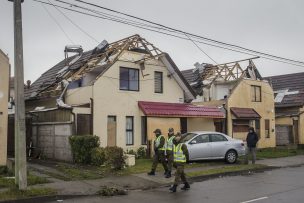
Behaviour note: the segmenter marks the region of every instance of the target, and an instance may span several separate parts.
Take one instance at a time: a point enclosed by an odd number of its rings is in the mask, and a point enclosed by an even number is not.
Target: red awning
[[[234,116],[239,119],[258,119],[262,117],[252,108],[245,108],[231,107],[230,109]]]
[[[218,107],[202,106],[196,106],[191,104],[177,103],[173,103],[153,102],[139,101],[138,104],[143,113],[148,116],[170,117],[199,117],[220,118],[224,118],[224,114]]]

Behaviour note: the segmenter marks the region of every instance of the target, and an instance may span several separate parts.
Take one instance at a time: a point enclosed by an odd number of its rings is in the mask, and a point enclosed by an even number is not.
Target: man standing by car
[[[173,162],[174,157],[173,156],[173,141],[175,137],[174,134],[174,130],[173,128],[169,128],[168,131],[168,138],[166,144],[166,156],[168,163],[168,171],[166,175],[166,178],[170,178],[171,176],[171,174]]]
[[[154,154],[152,168],[148,175],[155,175],[155,173],[159,160],[160,160],[162,164],[166,175],[168,172],[168,170],[167,165],[165,159],[165,139],[163,135],[162,134],[160,129],[156,129],[154,132],[156,136],[156,138],[154,141]]]
[[[249,154],[252,154],[252,164],[255,164],[256,158],[256,145],[259,139],[253,127],[249,127],[249,133],[247,135],[246,142],[247,140],[247,144],[246,161],[247,165],[249,161]]]
[[[189,159],[189,155],[187,147],[184,143],[181,142],[181,134],[179,133],[177,133],[174,139],[173,144],[174,142],[173,148],[173,152],[174,160],[173,165],[176,169],[175,178],[173,186],[168,189],[172,192],[176,192],[177,187],[180,181],[181,180],[184,184],[184,186],[180,189],[184,190],[186,190],[190,189],[190,186],[188,182],[187,181],[186,176],[184,170],[184,166]]]

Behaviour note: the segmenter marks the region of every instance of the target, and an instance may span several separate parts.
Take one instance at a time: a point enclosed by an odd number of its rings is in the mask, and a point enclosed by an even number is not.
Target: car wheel
[[[226,154],[225,159],[227,163],[232,164],[236,162],[237,160],[237,155],[236,151],[232,150],[229,150]]]

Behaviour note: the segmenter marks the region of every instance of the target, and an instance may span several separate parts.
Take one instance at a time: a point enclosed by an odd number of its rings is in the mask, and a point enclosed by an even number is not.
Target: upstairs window
[[[163,74],[164,73],[155,71],[154,74],[154,83],[155,93],[163,93]]]
[[[251,101],[254,102],[261,102],[261,88],[260,86],[256,86],[252,85],[251,88]]]
[[[138,69],[128,68],[121,67],[120,70],[120,90],[135,91],[139,91],[139,71]]]

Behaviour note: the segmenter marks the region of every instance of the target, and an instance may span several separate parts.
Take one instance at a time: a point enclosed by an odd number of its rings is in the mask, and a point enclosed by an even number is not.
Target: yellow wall
[[[280,117],[275,119],[275,124],[278,125],[293,125],[293,121],[291,117]]]
[[[228,126],[228,135],[232,136],[232,115],[230,109],[232,107],[249,108],[253,108],[261,116],[260,123],[260,139],[258,143],[258,148],[272,147],[276,147],[275,140],[276,142],[275,135],[275,125],[274,104],[273,91],[270,85],[266,82],[247,79],[243,79],[234,89],[228,99],[227,102],[228,112],[227,110]],[[251,102],[251,85],[261,86],[262,96],[262,102]],[[270,119],[270,138],[265,138],[265,119]],[[245,139],[247,133],[236,133],[234,137],[241,139]]]
[[[100,137],[102,147],[107,145],[107,115],[115,115],[117,118],[117,145],[126,149],[129,148],[136,148],[141,146],[141,116],[143,115],[138,106],[138,101],[170,102],[175,103],[179,102],[180,98],[183,100],[184,95],[183,91],[173,77],[166,77],[169,73],[166,67],[159,60],[146,60],[144,74],[150,74],[143,78],[141,72],[139,72],[140,83],[139,86],[140,91],[125,91],[119,90],[119,66],[139,69],[139,65],[132,62],[124,62],[127,61],[134,61],[139,60],[142,56],[142,54],[134,52],[124,52],[118,61],[114,64],[94,83],[93,87],[92,96],[94,100],[94,134]],[[134,116],[134,146],[126,146],[126,116]],[[154,71],[159,71],[163,72],[163,94],[154,93]],[[170,125],[165,128],[171,127]]]
[[[87,86],[85,87],[81,87],[73,89],[71,89],[67,90],[65,97],[66,98],[65,102],[70,105],[78,104],[82,104],[91,103],[90,98],[93,98],[92,93],[93,91],[93,87],[91,86]],[[80,95],[82,96],[79,96]]]
[[[154,117],[148,117],[147,121],[147,125],[148,139],[154,141],[155,139],[155,134],[152,132],[157,128],[161,130],[163,135],[167,138],[168,130],[170,127],[174,128],[174,132],[180,132],[180,118],[172,118]]]
[[[6,165],[7,157],[7,129],[8,123],[7,125],[8,117],[8,103],[9,83],[9,60],[7,56],[0,50],[0,165]]]
[[[187,130],[188,132],[199,131],[215,131],[214,120],[211,118],[188,118],[187,121]]]

